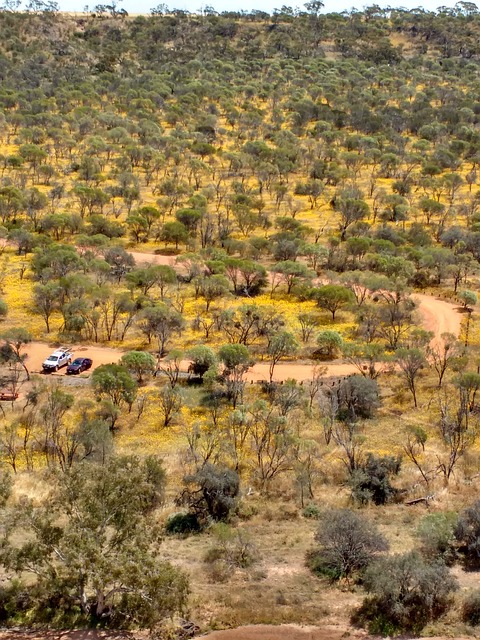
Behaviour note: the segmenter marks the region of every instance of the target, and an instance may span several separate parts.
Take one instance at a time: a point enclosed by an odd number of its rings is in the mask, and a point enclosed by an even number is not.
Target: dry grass
[[[265,520],[265,505],[257,505],[262,515],[254,516],[250,521],[238,525],[247,531],[258,551],[259,561],[250,568],[234,570],[228,580],[219,577],[203,559],[206,548],[211,541],[207,533],[185,539],[167,539],[163,545],[169,558],[181,564],[191,576],[193,589],[192,598],[192,607],[203,626],[212,629],[238,626],[246,624],[277,624],[286,622],[312,624],[327,620],[330,612],[321,583],[305,568],[305,555],[312,545],[315,523],[298,517],[288,521],[278,517],[281,505],[275,503],[273,510],[279,510],[274,522]]]
[[[287,623],[348,625],[350,613],[363,597],[361,589],[344,585],[336,587],[312,575],[305,565],[305,555],[312,548],[317,521],[303,518],[293,487],[292,476],[279,483],[275,495],[263,498],[255,494],[243,497],[242,511],[253,515],[238,522],[238,526],[247,530],[258,551],[259,560],[250,569],[232,570],[230,576],[214,570],[203,561],[205,550],[212,543],[208,532],[187,538],[165,538],[163,555],[188,571],[192,583],[191,615],[204,630],[251,624],[272,624]],[[408,427],[419,426],[428,430],[429,440],[424,462],[431,465],[442,450],[436,430],[438,407],[434,377],[429,372],[420,379],[419,409],[414,411],[410,394],[396,374],[381,378],[383,405],[376,418],[364,424],[365,448],[380,455],[401,453]],[[123,453],[155,453],[163,457],[170,479],[165,510],[158,516],[163,520],[176,509],[174,502],[184,472],[183,451],[186,445],[183,428],[198,417],[194,398],[182,412],[172,427],[162,429],[154,397],[154,384],[141,389],[152,397],[143,415],[137,420],[133,414],[122,416],[119,432],[115,435],[117,451]],[[364,509],[363,513],[374,521],[389,541],[392,552],[399,553],[412,549],[416,543],[414,532],[421,518],[428,512],[458,510],[478,497],[480,479],[474,477],[479,465],[480,446],[479,442],[460,466],[458,474],[446,489],[439,480],[427,491],[435,494],[435,500],[428,504],[409,507],[399,504]],[[6,273],[3,296],[9,307],[9,314],[2,327],[26,326],[38,340],[46,338],[43,320],[30,313],[33,285],[30,272],[20,281],[20,270],[25,260],[7,248],[4,255]],[[338,448],[323,444],[319,415],[302,421],[302,435],[321,443],[320,469],[325,472],[315,489],[315,503],[323,507],[348,506],[348,490],[343,486],[344,472]],[[338,229],[338,216],[328,205],[335,189],[327,187],[319,208],[311,209],[306,197],[294,196],[299,205],[297,220],[322,233],[321,242]],[[312,302],[301,303],[278,292],[270,298],[268,292],[254,300],[260,307],[273,306],[285,316],[288,329],[298,331],[298,310],[311,310]],[[171,345],[185,349],[202,340],[202,334],[190,328],[192,319],[204,310],[204,301],[193,299],[192,288],[185,287],[187,329]],[[39,480],[39,474],[18,473],[14,495],[26,494],[38,501],[46,495],[46,485]],[[413,496],[424,495],[427,490],[416,471],[406,462],[397,484]],[[455,610],[448,618],[426,630],[456,637],[465,632]],[[332,323],[327,313],[322,316],[323,326],[333,327],[347,337],[353,325],[353,315],[342,311],[337,322]],[[222,120],[225,137],[216,141],[225,150],[238,151],[231,127]],[[475,577],[457,568],[455,572],[461,585],[461,594],[475,587]],[[469,335],[472,346],[480,347],[480,324],[474,316]],[[154,204],[156,199],[140,174],[142,204]],[[267,194],[265,211],[273,219],[287,213],[285,206],[277,213],[273,202]],[[121,346],[130,348],[144,345],[143,337],[136,331]],[[154,252],[160,245],[151,242],[137,246],[126,238],[125,247]],[[58,338],[61,320],[57,315],[52,322],[52,339]],[[406,39],[399,34],[392,34],[392,44],[407,47]],[[231,308],[245,303],[245,299],[228,299],[223,306]],[[222,335],[214,335],[209,343],[216,348],[226,340]],[[367,167],[358,180],[358,186],[367,190]],[[390,190],[393,179],[378,179],[378,187]],[[2,153],[17,153],[18,145],[2,145]],[[74,391],[78,398],[91,397],[87,387]],[[406,229],[420,214],[413,209],[411,220],[406,223]],[[459,201],[466,196],[467,188],[466,184],[459,191]],[[223,161],[220,154],[214,160],[219,169]],[[119,219],[124,222],[127,213],[124,209]],[[110,175],[103,186],[114,183]],[[327,50],[327,59],[338,55]],[[292,176],[291,184],[304,176]],[[255,180],[250,179],[249,186],[256,188]],[[71,202],[71,210],[76,211],[77,203]],[[166,133],[172,129],[164,122]]]

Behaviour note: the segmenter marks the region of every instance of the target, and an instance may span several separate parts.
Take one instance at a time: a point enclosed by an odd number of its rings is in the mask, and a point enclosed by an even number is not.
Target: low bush
[[[374,380],[358,375],[353,375],[340,383],[338,390],[336,392],[338,404],[338,419],[345,421],[349,421],[354,422],[359,419],[370,419],[375,415],[376,411],[380,404],[380,399],[378,383]]]
[[[420,543],[420,550],[427,559],[434,560],[441,560],[447,564],[452,564],[456,558],[455,539],[454,532],[459,518],[455,512],[446,512],[444,513],[434,513],[424,516],[417,527],[416,535]]]
[[[459,552],[463,554],[464,560],[467,567],[471,569],[478,569],[480,566],[480,500],[478,500],[469,507],[462,511],[459,515],[458,522],[455,531],[455,537],[459,547]]]
[[[388,549],[388,545],[385,539],[367,519],[348,509],[336,509],[323,512],[320,523],[315,539],[321,546],[309,555],[308,564],[314,572],[327,576],[331,579],[350,578],[353,574],[366,568],[373,560],[377,554]]]
[[[303,516],[306,518],[315,519],[319,519],[321,516],[321,512],[322,514],[320,507],[312,503],[311,503],[307,505],[306,505],[303,510]]]
[[[201,528],[197,515],[193,513],[176,513],[169,518],[165,526],[165,529],[168,534],[173,534],[186,535],[199,532]]]
[[[462,610],[462,618],[464,622],[472,626],[476,626],[480,624],[480,590],[476,590],[468,594],[463,603]]]
[[[240,492],[240,478],[235,471],[218,465],[206,464],[198,469],[195,473],[184,478],[185,488],[181,495],[177,500],[178,504],[187,505],[202,523],[209,520],[218,521],[226,521],[235,510],[237,506]]]
[[[362,504],[366,504],[372,502],[377,505],[381,505],[385,504],[393,499],[397,492],[391,483],[392,476],[398,475],[401,465],[401,458],[392,456],[376,456],[369,453],[366,458],[352,473],[349,479],[353,499]]]
[[[248,568],[257,561],[258,554],[255,546],[251,541],[246,531],[242,529],[234,529],[223,523],[218,523],[212,527],[212,532],[216,540],[215,544],[208,549],[204,557],[204,561],[209,564],[222,562],[232,568]]]
[[[450,574],[448,569],[443,563],[426,561],[416,551],[405,554],[382,558],[370,565],[364,575],[364,586],[369,594],[358,611],[353,615],[353,622],[367,627],[371,633],[386,635],[395,635],[406,632],[418,634],[427,623],[437,619],[449,609],[452,603],[452,594],[458,587],[456,580]]]

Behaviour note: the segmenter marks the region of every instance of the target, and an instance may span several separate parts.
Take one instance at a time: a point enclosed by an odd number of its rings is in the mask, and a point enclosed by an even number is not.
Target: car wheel
[[[54,369],[55,372],[58,372],[59,367],[57,366],[55,366]]]

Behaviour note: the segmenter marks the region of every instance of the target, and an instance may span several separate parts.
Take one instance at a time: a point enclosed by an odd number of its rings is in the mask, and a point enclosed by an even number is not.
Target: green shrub
[[[201,527],[197,515],[193,513],[176,513],[169,518],[165,526],[166,532],[170,534],[180,534],[182,535],[200,532]]]
[[[322,513],[320,526],[314,538],[320,545],[318,550],[310,554],[308,562],[311,569],[315,572],[327,576],[332,579],[347,578],[364,569],[373,561],[377,554],[388,549],[388,545],[385,539],[367,519],[348,509],[333,509]]]
[[[378,383],[370,378],[366,378],[361,375],[353,375],[340,383],[337,393],[339,406],[338,415],[339,420],[354,422],[360,418],[368,419],[373,417],[380,403],[380,399]]]
[[[187,506],[194,512],[202,523],[212,520],[217,521],[226,521],[234,512],[237,506],[240,492],[240,477],[234,470],[218,465],[208,463],[197,469],[195,473],[184,478],[185,488],[177,502]]]
[[[331,567],[326,564],[322,555],[321,552],[315,551],[311,551],[307,553],[307,558],[306,563],[308,568],[315,574],[320,577],[324,577],[333,582],[340,580],[343,576],[341,572],[335,567]]]
[[[315,352],[315,357],[322,359],[330,359],[335,358],[342,346],[343,342],[343,338],[338,332],[331,330],[324,330],[319,332],[316,339],[318,349]]]
[[[311,503],[307,505],[306,505],[303,510],[303,515],[305,518],[318,519],[320,518],[321,514],[321,508],[316,505],[312,503]]]
[[[458,587],[456,580],[450,574],[448,569],[443,563],[426,561],[416,551],[406,554],[387,557],[378,560],[370,565],[364,575],[364,586],[369,594],[358,611],[353,615],[353,622],[367,626],[371,633],[377,633],[393,635],[405,632],[419,633],[425,625],[443,615],[452,605],[452,594]]]
[[[462,618],[464,622],[472,626],[476,626],[480,624],[480,590],[476,590],[467,595],[463,603],[462,610]]]
[[[425,557],[431,560],[442,560],[447,564],[451,564],[455,559],[456,554],[455,549],[455,538],[454,533],[458,520],[457,514],[453,512],[447,512],[443,513],[435,513],[424,516],[417,527],[416,534],[420,542],[420,550]]]
[[[480,565],[480,500],[478,500],[469,507],[463,510],[459,515],[458,522],[455,531],[455,537],[459,546],[459,551],[463,554],[465,563],[470,569],[477,569]]]
[[[391,484],[391,477],[399,474],[401,463],[401,458],[392,456],[376,456],[369,453],[366,458],[352,473],[349,479],[353,499],[362,504],[366,504],[372,502],[377,505],[381,505],[385,504],[393,499],[397,491]]]
[[[247,532],[243,528],[234,529],[224,523],[217,523],[210,528],[216,541],[206,552],[204,558],[205,563],[210,564],[222,562],[226,565],[232,568],[249,568],[257,559],[258,554],[255,546],[251,541]]]

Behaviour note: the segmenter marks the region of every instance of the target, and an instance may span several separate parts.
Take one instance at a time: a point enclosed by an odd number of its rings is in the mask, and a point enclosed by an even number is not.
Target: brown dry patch
[[[301,517],[291,504],[272,497],[267,501],[253,494],[245,499],[244,511],[258,513],[245,521],[236,523],[255,546],[257,561],[248,569],[233,569],[226,575],[217,574],[215,567],[204,561],[206,550],[217,544],[214,536],[204,533],[184,539],[167,537],[162,544],[163,556],[178,565],[190,575],[192,592],[191,597],[192,618],[202,630],[232,629],[252,625],[298,625],[302,628],[309,624],[314,628],[348,628],[351,615],[361,602],[364,592],[351,585],[332,586],[328,580],[317,577],[307,568],[306,557],[314,546],[314,534],[318,526],[318,521]],[[342,496],[332,497],[332,488],[328,487],[316,496],[318,503],[327,506],[333,499],[343,501]]]
[[[204,640],[340,640],[348,637],[350,640],[370,638],[366,633],[345,628],[332,626],[318,627],[290,625],[273,626],[265,625],[256,625],[252,626],[247,626],[236,629],[220,631],[216,631],[204,637]]]

